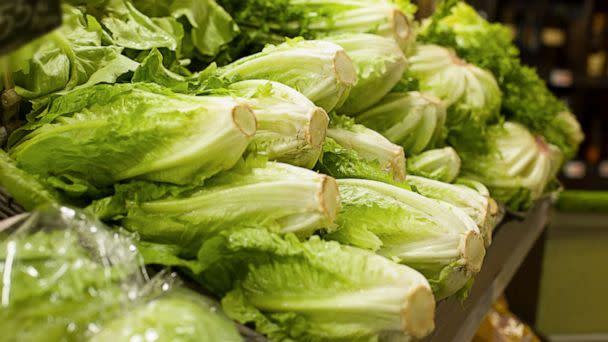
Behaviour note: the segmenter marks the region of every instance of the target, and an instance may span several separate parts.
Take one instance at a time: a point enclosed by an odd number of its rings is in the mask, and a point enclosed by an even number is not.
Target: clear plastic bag
[[[192,291],[180,287],[177,277],[163,272],[150,281],[143,264],[143,260],[130,236],[119,230],[111,230],[83,212],[65,207],[52,206],[29,214],[25,214],[0,222],[0,341],[113,341],[242,341],[234,324],[223,315],[217,303]]]

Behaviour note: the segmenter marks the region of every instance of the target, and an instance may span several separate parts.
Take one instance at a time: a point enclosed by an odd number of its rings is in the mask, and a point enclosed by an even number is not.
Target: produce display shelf
[[[493,238],[492,245],[488,248],[482,268],[475,281],[468,298],[463,302],[453,297],[439,303],[436,312],[436,327],[434,333],[422,340],[426,342],[443,342],[452,341],[456,342],[469,341],[473,338],[482,320],[498,297],[502,294],[529,252],[546,227],[551,203],[550,198],[539,201],[523,218],[508,214],[503,223],[496,228]]]
[[[546,227],[551,203],[551,199],[545,199],[540,201],[525,215],[508,214],[503,221],[496,229],[494,233],[492,244],[487,251],[481,271],[477,276],[468,298],[464,302],[451,298],[438,303],[436,314],[436,330],[422,342],[470,341],[476,332],[483,318],[497,298],[502,294],[529,252]],[[0,217],[6,218],[8,213],[15,215],[21,210],[0,190]],[[240,325],[238,329],[247,342],[269,342],[266,338],[260,336],[247,327]],[[199,291],[204,292],[196,285],[186,280],[186,285]]]

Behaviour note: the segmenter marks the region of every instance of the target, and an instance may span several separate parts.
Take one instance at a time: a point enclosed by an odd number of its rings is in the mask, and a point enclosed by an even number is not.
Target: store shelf
[[[508,215],[503,222],[495,231],[492,244],[488,250],[481,271],[477,276],[469,297],[463,302],[451,298],[439,303],[436,312],[436,329],[432,335],[423,340],[427,342],[468,341],[473,337],[483,318],[497,298],[501,295],[530,250],[545,228],[551,203],[549,198],[539,202],[522,218],[518,215]],[[265,338],[258,335],[252,330],[240,324],[239,329],[243,337],[249,342],[269,342]],[[13,214],[21,210],[12,202],[3,196],[0,190],[0,208]],[[186,280],[186,285],[200,292],[205,292],[196,284]],[[5,206],[10,202],[10,208]]]
[[[522,219],[517,219],[513,216],[508,216],[495,232],[493,242],[488,250],[481,271],[477,276],[469,297],[463,302],[452,298],[439,303],[436,313],[436,328],[434,333],[423,341],[439,341],[443,342],[452,341],[470,341],[477,330],[483,318],[497,298],[501,295],[530,250],[545,228],[551,203],[547,199],[537,203],[533,209]]]

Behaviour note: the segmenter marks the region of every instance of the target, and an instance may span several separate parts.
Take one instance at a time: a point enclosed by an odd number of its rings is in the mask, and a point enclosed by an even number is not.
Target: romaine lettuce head
[[[478,228],[473,220],[461,209],[446,202],[425,197],[417,193],[387,184],[375,181],[351,179],[339,179],[338,183],[341,196],[342,209],[337,219],[338,230],[326,237],[343,243],[373,250],[379,254],[394,259],[419,271],[427,277],[438,300],[452,295],[465,286],[480,269],[485,253],[484,244]]]
[[[448,183],[453,182],[460,173],[461,165],[461,160],[458,154],[453,148],[448,146],[444,148],[429,150],[408,158],[407,161],[407,169],[410,174],[432,179]]]
[[[10,156],[16,160],[18,167],[37,175],[58,188],[73,196],[87,195],[95,197],[102,193],[103,188],[121,180],[135,178],[179,184],[183,184],[207,178],[236,164],[256,132],[256,120],[251,110],[231,97],[198,97],[176,94],[160,87],[149,84],[117,84],[95,86],[73,91],[66,95],[56,98],[38,120],[27,125],[16,135],[27,133],[10,151]]]
[[[94,17],[88,16],[78,9],[67,5],[62,5],[63,23],[60,28],[45,36],[25,46],[8,56],[6,60],[8,66],[11,70],[16,92],[21,96],[29,100],[41,98],[53,93],[100,83],[115,83],[118,77],[136,69],[138,63],[122,55],[123,47],[102,44],[104,32],[100,24]],[[3,84],[3,88],[10,88],[12,84]]]
[[[198,258],[205,270],[199,277],[200,282],[223,294],[222,305],[227,314],[241,323],[254,323],[257,331],[267,335],[272,341],[335,341],[406,340],[408,335],[420,338],[431,332],[434,326],[435,301],[428,283],[422,275],[414,270],[367,251],[320,239],[316,236],[302,243],[293,234],[282,237],[262,229],[246,229],[225,232],[207,243],[201,248]]]
[[[137,182],[116,186],[116,195],[96,202],[89,208],[103,219],[117,219],[123,227],[138,233],[144,240],[155,242],[180,245],[187,249],[198,248],[201,242],[220,231],[237,226],[261,226],[280,233],[294,233],[302,237],[308,236],[318,229],[325,228],[332,230],[334,220],[339,210],[339,193],[334,179],[316,172],[286,164],[254,159],[250,159],[231,170],[220,174],[206,181],[204,186],[172,186],[142,182]]]
[[[494,148],[493,152],[486,154],[463,154],[463,176],[469,178],[480,181],[489,188],[492,197],[514,210],[528,209],[534,201],[541,197],[548,183],[555,178],[563,159],[563,155],[558,147],[546,143],[541,136],[535,136],[521,124],[506,121],[503,125],[492,126],[489,130],[489,137],[493,139]]]
[[[182,288],[173,290],[149,301],[141,304],[104,325],[100,332],[94,335],[89,341],[96,342],[134,341],[139,340],[144,341],[153,337],[154,341],[163,342],[171,342],[175,341],[186,342],[205,341],[240,342],[244,340],[239,334],[233,322],[226,317],[219,306],[209,299],[193,292]]]
[[[330,127],[327,132],[327,136],[345,148],[354,150],[362,159],[372,162],[378,162],[381,169],[392,175],[394,180],[399,181],[404,181],[406,173],[404,152],[402,147],[392,143],[380,134],[360,124],[356,124],[354,120],[344,116],[332,115],[330,122]]]
[[[406,49],[414,40],[414,35],[412,25],[414,13],[416,9],[409,1],[371,0],[352,0],[348,1],[330,0],[251,0],[247,1],[233,0],[220,0],[219,3],[230,13],[245,32],[253,31],[258,34],[252,35],[259,41],[251,43],[257,46],[272,42],[282,36],[295,37],[302,36],[309,39],[320,38],[331,34],[352,33],[370,33],[394,39],[402,49]]]
[[[250,148],[267,157],[269,159],[307,168],[312,168],[316,163],[321,153],[327,130],[329,119],[328,115],[322,108],[318,107],[302,94],[292,88],[277,82],[261,80],[249,80],[231,84],[228,88],[231,93],[236,95],[253,110],[257,120],[257,131]]]
[[[476,12],[474,8],[461,1],[450,0],[442,3],[432,17],[425,21],[419,36],[421,42],[441,45],[455,49],[458,55],[469,62],[492,72],[498,82],[503,94],[502,110],[507,119],[523,124],[535,134],[540,133],[545,136],[548,142],[557,146],[564,152],[566,158],[571,158],[575,155],[580,143],[577,131],[578,125],[575,120],[565,119],[571,121],[566,124],[555,116],[568,111],[567,105],[553,95],[533,68],[521,64],[519,51],[514,42],[512,31],[502,24],[489,22]],[[565,136],[572,137],[572,140],[562,138]]]
[[[356,116],[356,121],[377,131],[394,143],[402,146],[408,156],[417,154],[430,147],[442,144],[445,138],[446,107],[442,101],[431,95],[418,92],[395,92],[389,94],[368,110]]]
[[[377,35],[360,33],[362,34],[349,34],[327,37],[323,39],[332,42],[344,48],[349,56],[353,61],[357,72],[357,80],[350,92],[346,102],[336,109],[339,114],[356,115],[375,104],[387,94],[399,81],[406,67],[407,63],[405,56],[395,41]]]
[[[447,123],[450,144],[455,146],[457,150],[476,150],[487,147],[485,136],[485,129],[487,124],[497,121],[500,116],[501,100],[501,92],[496,81],[491,73],[485,70],[468,63],[457,56],[453,50],[430,44],[417,46],[413,55],[409,57],[410,67],[409,71],[415,78],[419,79],[420,90],[429,92],[443,100],[448,108]]]
[[[337,106],[341,105],[347,98],[350,90],[357,80],[356,70],[352,61],[342,47],[330,42],[295,39],[276,46],[268,46],[261,52],[238,60],[218,70],[219,75],[226,78],[261,79],[276,81],[287,85],[299,91],[316,104],[329,112]]]
[[[111,231],[100,223],[81,213],[65,207],[49,207],[15,219],[12,225],[3,224],[0,245],[0,326],[3,341],[42,341],[83,341],[92,336],[105,321],[120,313],[122,309],[133,304],[143,290],[145,275],[141,258],[130,238],[119,232]]]
[[[416,176],[409,175],[407,179],[408,184],[414,188],[416,192],[428,198],[436,199],[450,204],[460,209],[468,215],[477,225],[483,238],[486,247],[490,246],[492,235],[492,231],[495,221],[495,217],[497,213],[495,203],[488,197],[468,187]]]

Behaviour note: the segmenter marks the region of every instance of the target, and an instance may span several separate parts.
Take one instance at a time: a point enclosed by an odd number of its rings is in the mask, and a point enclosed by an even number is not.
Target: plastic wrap
[[[0,341],[156,341],[241,341],[236,328],[221,312],[215,302],[191,291],[179,287],[175,277],[162,273],[150,281],[144,268],[143,261],[130,236],[118,230],[111,230],[82,212],[64,207],[49,207],[30,214],[25,214],[0,222]]]

